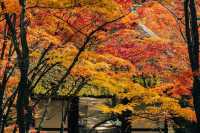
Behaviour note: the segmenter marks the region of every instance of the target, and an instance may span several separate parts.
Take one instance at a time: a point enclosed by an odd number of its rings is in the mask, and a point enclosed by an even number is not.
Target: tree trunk
[[[193,91],[192,89],[193,101],[195,110],[197,119],[197,133],[199,133],[200,131],[200,77],[199,76],[195,76],[197,77],[194,77],[193,82]]]
[[[28,108],[29,100],[29,96],[30,94],[28,88],[28,79],[29,61],[29,50],[26,38],[26,20],[25,22],[26,14],[26,0],[19,0],[21,6],[20,21],[20,40],[22,42],[18,44],[21,44],[21,48],[20,57],[18,61],[18,65],[20,69],[20,75],[21,77],[20,82],[18,87],[19,89],[17,100],[17,122],[19,127],[19,131],[20,133],[24,133],[28,132],[29,125],[28,118],[29,114]]]
[[[131,133],[131,124],[128,120],[128,119],[130,112],[128,111],[123,112],[120,116],[119,119],[121,121],[122,125],[120,127],[121,133]]]
[[[69,98],[69,110],[67,118],[68,116],[68,133],[79,133],[79,123],[78,125],[79,117],[79,97],[75,96],[71,96],[73,97]]]
[[[27,89],[27,82],[26,84],[27,80],[26,77],[22,77],[19,85],[19,91],[17,101],[17,123],[19,127],[19,132],[22,133],[26,133],[27,125],[26,120],[25,122],[25,117],[27,112],[24,111],[26,111],[25,108],[27,104],[28,106],[28,98],[25,94],[25,91],[23,90]]]
[[[196,114],[198,127],[196,133],[199,133],[200,131],[200,80],[199,61],[199,35],[198,30],[197,17],[195,4],[194,0],[185,0],[184,4],[185,20],[185,29],[187,41],[189,57],[192,70],[193,74],[193,85],[192,92],[194,104],[194,106]]]
[[[0,133],[3,129],[3,120],[4,122],[3,117],[3,111],[4,113],[3,108],[3,103],[4,91],[4,87],[3,89],[2,85],[0,85]]]
[[[5,70],[4,75],[2,82],[1,84],[0,82],[0,131],[1,133],[4,129],[3,130],[3,125],[5,120],[4,119],[4,115],[3,104],[4,96],[6,85],[6,77],[7,79],[6,74],[7,74]]]
[[[129,120],[130,115],[131,117],[132,112],[128,110],[127,111],[123,111],[121,115],[118,116],[118,117],[121,122],[122,123],[120,127],[121,133],[131,133],[131,124]],[[126,104],[130,101],[128,99],[124,99],[120,102],[123,104]]]

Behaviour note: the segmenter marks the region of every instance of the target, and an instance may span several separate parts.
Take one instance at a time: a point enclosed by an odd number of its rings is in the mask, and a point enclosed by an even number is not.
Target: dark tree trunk
[[[193,82],[193,88],[192,92],[193,96],[193,101],[196,114],[197,120],[197,133],[199,133],[200,131],[200,77],[199,76],[197,77],[198,76],[194,77]]]
[[[0,131],[1,133],[4,129],[3,130],[3,125],[5,120],[4,119],[4,113],[3,115],[4,111],[3,108],[3,104],[4,94],[6,86],[6,81],[7,83],[6,78],[7,78],[6,75],[7,74],[5,70],[4,75],[2,82],[1,84],[0,82]]]
[[[118,118],[121,122],[122,123],[120,127],[121,133],[131,133],[131,124],[129,120],[130,115],[131,117],[132,112],[128,110],[127,111],[123,111],[121,115],[118,116]],[[128,104],[129,100],[128,99],[124,99],[120,102],[123,104]]]
[[[3,125],[4,123],[3,124],[4,119],[3,118],[4,114],[2,113],[4,113],[3,106],[4,95],[7,83],[7,68],[6,66],[4,73],[3,78],[0,83],[0,132],[4,131],[3,130]],[[1,49],[1,53],[0,60],[2,61],[4,58],[5,52],[7,45],[7,24],[5,24],[3,35],[4,36],[4,40],[3,45]],[[3,2],[0,3],[1,9],[5,9],[5,6]]]
[[[19,0],[21,6],[20,21],[20,41],[22,41],[18,44],[21,44],[21,54],[19,59],[18,60],[18,64],[20,71],[20,77],[21,75],[20,82],[18,88],[19,90],[17,100],[17,123],[19,127],[19,131],[20,133],[24,133],[28,132],[29,124],[28,120],[29,121],[27,116],[29,115],[28,107],[29,99],[29,93],[30,95],[28,88],[28,78],[29,60],[29,50],[26,38],[26,20],[25,22],[26,14],[26,0]]]
[[[68,119],[68,133],[79,133],[79,122],[78,124],[79,118],[79,97],[75,96],[72,96],[69,100],[69,106],[68,117],[67,115]]]
[[[4,93],[4,89],[3,85],[0,84],[0,133],[3,129],[3,120],[4,122],[3,117],[3,101]]]
[[[184,4],[185,18],[185,28],[186,36],[187,40],[189,57],[192,70],[193,74],[193,87],[192,92],[194,104],[194,106],[196,114],[198,127],[196,133],[199,133],[200,131],[200,80],[199,61],[199,36],[198,31],[197,16],[196,12],[195,1],[193,0],[185,0]]]
[[[26,109],[26,107],[28,104],[28,97],[26,95],[24,90],[27,89],[27,81],[26,77],[22,77],[19,85],[19,91],[17,101],[17,125],[18,123],[20,133],[26,133],[27,125],[26,120],[25,122],[26,116],[25,118],[26,114],[24,113],[27,113],[25,107]]]
[[[128,111],[123,112],[120,116],[119,119],[122,123],[122,126],[121,124],[120,129],[121,133],[131,133],[131,124],[128,120],[128,119],[130,112]]]

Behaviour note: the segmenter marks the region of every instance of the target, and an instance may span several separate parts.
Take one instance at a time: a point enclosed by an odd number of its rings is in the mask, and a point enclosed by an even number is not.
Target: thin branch
[[[114,118],[109,118],[96,124],[88,131],[88,133],[92,133],[93,130],[96,130],[94,129],[105,123],[108,121],[114,120]]]
[[[62,21],[66,23],[67,24],[77,32],[81,33],[82,35],[86,36],[88,35],[84,33],[80,30],[82,29],[79,29],[74,26],[70,23],[62,18],[56,15],[53,15],[53,16]]]
[[[29,71],[28,75],[32,73],[33,71],[37,70],[39,66],[43,63],[45,63],[43,61],[46,55],[52,47],[53,45],[51,42],[46,49],[44,49],[39,59],[37,64],[33,69]]]
[[[180,24],[181,23],[183,25],[185,25],[183,21],[182,23],[182,18],[184,17],[178,17],[171,9],[166,6],[161,2],[159,2],[162,6],[170,12],[174,17],[178,26],[179,31],[184,41],[187,42],[187,41],[186,37],[185,37],[181,27]],[[180,23],[179,24],[179,22],[180,22]]]
[[[47,103],[45,105],[45,109],[43,113],[42,118],[39,124],[39,126],[37,130],[37,133],[40,133],[41,128],[42,129],[44,121],[45,121],[45,118],[48,111],[48,107],[51,102],[51,98],[49,98]]]
[[[91,38],[96,32],[100,30],[105,26],[109,24],[117,21],[123,18],[124,17],[126,16],[124,15],[120,17],[110,21],[106,22],[98,27],[89,34],[87,36],[83,44],[74,58],[72,62],[68,68],[65,73],[60,79],[55,86],[52,86],[49,90],[48,89],[44,95],[48,95],[51,91],[50,97],[56,93],[57,91],[57,89],[58,91],[61,85],[62,87],[62,85],[67,77],[68,77],[72,69],[75,65],[79,58],[79,57],[84,50],[85,50],[86,46],[89,42]],[[39,103],[41,99],[38,99],[33,106],[33,108]],[[53,93],[51,92],[53,89]]]
[[[46,76],[44,75],[46,74],[53,68],[57,65],[61,63],[58,62],[51,65],[51,66],[46,68],[38,78],[35,83],[31,86],[30,90],[30,94],[32,91],[36,86],[42,78],[42,77]]]

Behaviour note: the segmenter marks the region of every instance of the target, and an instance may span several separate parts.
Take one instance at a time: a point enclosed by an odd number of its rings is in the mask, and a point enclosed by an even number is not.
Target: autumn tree
[[[32,115],[30,111],[32,107],[29,106],[29,99],[32,91],[47,72],[55,66],[62,62],[62,57],[58,58],[53,62],[52,56],[46,57],[47,53],[53,48],[55,48],[54,52],[61,47],[71,40],[72,36],[81,35],[77,40],[74,40],[77,47],[79,48],[75,53],[74,57],[69,57],[73,60],[64,63],[66,67],[63,73],[64,73],[56,82],[55,84],[50,87],[50,91],[54,87],[53,93],[49,93],[49,89],[46,94],[51,97],[53,95],[59,90],[66,81],[71,72],[71,70],[79,59],[79,57],[89,43],[93,40],[93,36],[107,25],[116,21],[124,16],[118,17],[119,13],[113,12],[115,10],[119,8],[116,2],[112,1],[111,6],[105,1],[97,2],[98,3],[87,1],[82,1],[77,4],[77,1],[17,1],[12,1],[6,0],[1,2],[2,6],[1,12],[6,17],[2,20],[6,20],[6,29],[10,35],[12,42],[12,46],[14,46],[14,56],[18,67],[20,71],[19,75],[20,79],[19,84],[17,87],[17,92],[10,96],[13,100],[17,94],[17,123],[19,127],[20,132],[27,132],[30,124],[27,119]],[[45,49],[41,54],[33,51],[37,48],[38,44],[42,44]],[[52,23],[47,22],[42,19],[40,21],[37,19],[37,15],[41,17],[48,17]],[[77,13],[79,11],[83,13],[88,13],[88,19],[82,18],[83,14]],[[68,15],[66,19],[62,16],[58,16],[66,13]],[[73,15],[71,15],[67,8],[71,8]],[[48,26],[52,26],[51,30],[44,27],[48,25]],[[98,18],[99,14],[104,14],[101,19]],[[97,19],[95,22],[90,22],[94,20],[93,16]],[[76,43],[78,42],[80,43],[80,39],[83,43],[81,45]],[[78,6],[79,6],[78,10],[72,8]],[[96,15],[92,15],[93,12],[98,12]],[[4,51],[4,46],[2,49],[2,56]],[[60,43],[62,45],[52,46]],[[2,94],[2,104],[3,102],[3,91]],[[46,16],[50,12],[51,16]],[[15,103],[11,102],[9,103],[12,105]],[[39,35],[39,39],[35,36]],[[44,12],[43,9],[48,9]],[[112,11],[112,15],[107,15],[111,13]],[[79,7],[83,5],[83,8]],[[56,10],[50,10],[51,8]],[[86,24],[85,28],[83,25]],[[74,121],[77,123],[77,120]],[[35,54],[37,57],[36,59]]]
[[[198,128],[196,132],[199,132],[200,130],[199,126],[200,120],[200,102],[199,104],[200,98],[200,92],[199,87],[200,89],[199,70],[199,37],[197,20],[197,16],[196,12],[195,1],[193,0],[186,0],[184,3],[185,21],[185,30],[187,39],[189,58],[190,58],[190,62],[193,74],[193,88],[192,92],[194,101],[194,106],[196,114],[198,126]]]
[[[17,122],[21,133],[27,132],[30,124],[29,118],[32,116],[32,110],[40,100],[40,99],[32,106],[29,105],[29,99],[32,93],[42,92],[51,102],[51,97],[60,95],[72,97],[68,105],[61,105],[65,109],[62,116],[61,128],[62,132],[67,116],[69,132],[78,132],[78,97],[82,94],[91,90],[92,95],[98,92],[115,96],[119,101],[115,107],[101,106],[100,108],[103,112],[115,114],[122,123],[121,129],[124,133],[126,129],[130,124],[130,120],[141,117],[159,120],[164,119],[163,116],[167,114],[170,119],[177,116],[192,121],[194,120],[193,113],[194,113],[190,107],[182,107],[179,102],[183,95],[190,95],[191,80],[192,74],[188,66],[187,48],[182,45],[184,40],[180,39],[179,33],[182,28],[177,26],[177,22],[171,15],[167,9],[162,6],[159,2],[143,1],[119,0],[96,0],[92,1],[86,0],[40,0],[42,1],[34,0],[5,0],[1,2],[0,19],[0,29],[2,33],[0,41],[3,44],[1,49],[0,78],[1,76],[0,115],[1,119],[9,114],[9,109],[3,112],[4,107],[10,106],[15,104],[15,98],[17,95]],[[197,56],[190,56],[194,65],[193,75],[195,79],[199,79],[195,76],[198,65]],[[15,89],[10,89],[13,94],[9,97],[7,101],[2,100],[9,88],[17,88]],[[188,21],[190,24],[186,31],[195,29],[192,24],[192,21]],[[195,39],[195,34],[192,40],[189,41],[192,47]],[[196,32],[187,32],[190,37]],[[2,133],[4,124],[5,120],[1,123]],[[186,13],[186,17],[191,15],[193,13]],[[193,9],[190,2],[190,8],[185,9]],[[45,122],[43,118],[40,125]],[[73,115],[71,110],[76,110]],[[43,126],[39,126],[39,132]],[[42,114],[45,118],[46,113]],[[192,50],[190,54],[194,55]],[[172,31],[171,28],[177,29]]]
[[[26,129],[25,120],[25,113],[24,111],[26,110],[28,103],[28,88],[27,90],[28,84],[28,79],[29,59],[29,51],[27,42],[26,37],[26,23],[25,19],[26,13],[26,1],[24,0],[18,1],[21,8],[20,15],[19,27],[20,31],[19,33],[20,37],[18,40],[17,35],[17,33],[15,25],[16,25],[16,14],[11,14],[8,12],[5,12],[5,16],[7,26],[8,24],[9,33],[11,34],[11,38],[15,52],[16,52],[17,64],[19,68],[20,72],[20,79],[19,84],[17,88],[18,89],[17,112],[17,122],[19,125],[20,132],[24,133]],[[4,10],[6,11],[6,6],[4,2],[1,2],[1,7],[4,12]]]

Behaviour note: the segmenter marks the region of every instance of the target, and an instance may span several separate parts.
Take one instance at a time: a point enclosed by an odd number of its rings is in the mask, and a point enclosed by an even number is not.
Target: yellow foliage
[[[178,110],[179,117],[180,116],[181,116],[185,118],[190,121],[195,122],[196,122],[196,115],[194,111],[189,108],[182,108]]]
[[[51,43],[56,45],[61,44],[61,40],[59,38],[48,33],[47,33],[45,29],[39,27],[37,28],[29,28],[28,33],[29,31],[29,39],[28,41],[32,43],[38,41],[39,41],[42,46],[41,42],[42,43],[44,43],[43,47],[46,47]]]
[[[126,98],[129,99],[129,103],[124,105],[125,104],[118,104],[114,107],[110,107],[105,105],[101,106],[99,106],[99,108],[102,112],[107,113],[113,112],[114,113],[121,114],[122,112],[123,111],[128,110],[132,111],[137,114],[144,115],[145,117],[163,119],[166,117],[174,117],[172,116],[182,117],[188,120],[196,121],[195,120],[195,116],[194,112],[190,109],[182,108],[180,105],[178,100],[170,97],[158,95],[160,94],[156,92],[151,89],[146,89],[139,85],[134,83],[127,79],[127,81],[123,82],[123,79],[115,82],[114,79],[109,79],[113,77],[106,77],[109,78],[104,80],[100,79],[96,79],[94,83],[100,86],[101,85],[106,88],[114,94],[118,99],[122,99]]]
[[[135,22],[137,22],[137,15],[134,13],[129,13],[129,14],[125,16],[125,17],[121,19],[121,22],[125,24],[131,24]]]
[[[85,2],[88,6],[88,8],[94,12],[96,12],[100,14],[105,15],[105,18],[108,20],[110,20],[117,17],[121,15],[122,13],[121,11],[122,7],[113,0],[97,0],[89,1],[85,0]]]
[[[64,7],[62,8],[71,6],[71,0],[39,0],[41,1],[35,0],[28,0],[28,3],[32,5],[36,5],[36,3],[39,5],[45,6],[49,7],[47,6],[58,8]]]
[[[6,7],[5,12],[12,13],[16,13],[16,14],[20,13],[20,7],[19,0],[3,0],[3,1],[5,5],[5,9]]]
[[[27,2],[31,5],[36,5],[36,3],[40,6],[44,6],[54,8],[59,8],[57,9],[63,8],[63,9],[79,5],[79,8],[85,7],[92,11],[92,12],[96,12],[102,15],[103,15],[107,16],[104,18],[109,19],[113,19],[113,18],[118,16],[123,12],[121,12],[122,7],[117,3],[113,0],[80,0],[76,3],[74,1],[70,0],[39,0],[41,1],[35,0],[30,0]],[[76,8],[75,10],[77,10]]]
[[[133,105],[129,104],[123,105],[124,104],[119,104],[114,107],[116,108],[109,108],[108,106],[102,105],[97,105],[98,110],[99,109],[104,113],[112,113],[110,112],[115,113],[121,114],[123,111],[129,110],[133,111],[133,108],[131,106]]]
[[[69,45],[65,48],[57,48],[50,51],[47,56],[49,58],[48,62],[49,64],[53,64],[58,62],[62,64],[64,67],[68,67],[72,62],[73,59],[77,52],[77,48],[72,45],[71,46],[69,42]]]
[[[37,58],[41,55],[41,51],[37,50],[34,51],[30,53],[30,57]]]

